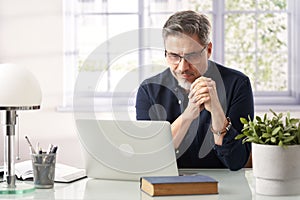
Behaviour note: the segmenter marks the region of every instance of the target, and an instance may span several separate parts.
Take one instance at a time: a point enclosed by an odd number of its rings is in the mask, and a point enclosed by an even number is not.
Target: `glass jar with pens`
[[[58,147],[54,145],[50,144],[48,150],[44,151],[40,148],[36,151],[31,144],[27,136],[26,139],[29,144],[31,151],[32,164],[34,179],[34,184],[36,188],[53,188],[54,184],[55,171],[56,155],[56,154]]]

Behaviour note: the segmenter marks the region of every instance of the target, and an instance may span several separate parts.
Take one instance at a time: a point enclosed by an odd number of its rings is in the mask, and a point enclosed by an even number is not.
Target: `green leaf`
[[[277,135],[278,132],[280,131],[281,127],[279,127],[275,128],[272,132],[272,136]]]
[[[292,118],[294,119],[290,119],[290,123],[294,125],[298,123],[299,121],[299,119],[298,119]]]
[[[272,135],[268,133],[263,133],[262,136],[262,138],[270,138]]]
[[[244,134],[240,134],[236,136],[235,139],[238,140],[243,138],[246,137]]]
[[[262,122],[262,119],[258,116],[256,116],[256,120],[259,122]]]
[[[271,109],[269,109],[271,113],[275,116],[277,116],[277,114]]]
[[[271,137],[271,141],[272,143],[276,143],[276,138],[275,137]]]
[[[292,136],[285,138],[283,142],[286,144],[288,144],[293,140],[295,139],[295,136]]]
[[[248,142],[252,142],[257,143],[258,139],[254,137],[248,137],[248,139],[247,137],[245,141]]]
[[[253,136],[252,132],[248,131],[245,131],[243,134],[247,137],[253,137]]]
[[[271,135],[272,130],[268,125],[266,128],[266,133],[270,133]]]
[[[265,112],[264,116],[264,120],[262,120],[266,122],[267,120],[267,114]]]
[[[287,137],[291,135],[288,131],[287,133],[285,133],[282,135]]]
[[[244,118],[240,118],[241,123],[244,124],[248,124],[248,121]]]

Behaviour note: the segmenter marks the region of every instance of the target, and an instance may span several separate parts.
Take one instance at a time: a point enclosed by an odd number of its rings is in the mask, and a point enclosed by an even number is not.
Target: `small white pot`
[[[300,188],[299,190],[300,180],[300,145],[292,145],[285,148],[273,145],[265,145],[252,143],[252,152],[253,170],[253,174],[255,178],[255,186],[257,194],[270,195],[296,195],[300,194]]]

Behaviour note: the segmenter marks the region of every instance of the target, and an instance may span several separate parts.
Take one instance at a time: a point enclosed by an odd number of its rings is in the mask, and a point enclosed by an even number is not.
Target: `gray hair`
[[[211,24],[207,16],[201,13],[200,13],[193,11],[190,10],[186,11],[181,11],[177,12],[171,16],[169,18],[166,22],[163,27],[163,39],[166,40],[166,38],[170,35],[177,35],[182,33],[191,36],[195,34],[198,35],[201,45],[207,45],[210,41]]]

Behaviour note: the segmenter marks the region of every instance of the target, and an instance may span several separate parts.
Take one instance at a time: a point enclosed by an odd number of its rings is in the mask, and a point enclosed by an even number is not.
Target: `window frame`
[[[297,56],[297,52],[299,52],[299,45],[300,39],[297,33],[300,29],[299,24],[299,15],[296,11],[300,8],[300,3],[296,0],[288,0],[288,22],[289,20],[288,29],[289,29],[288,40],[289,51],[288,60],[288,77],[292,79],[289,79],[290,91],[284,92],[254,92],[254,98],[256,110],[264,110],[268,109],[267,106],[288,107],[295,107],[299,106],[300,100],[299,96],[300,92],[300,88],[296,86],[299,85],[300,71],[297,67],[300,63],[300,59]],[[219,62],[224,63],[225,42],[224,34],[217,34],[220,33],[224,33],[224,15],[226,15],[225,6],[225,2],[214,0],[214,10],[213,15],[214,19],[213,30],[214,59]]]

